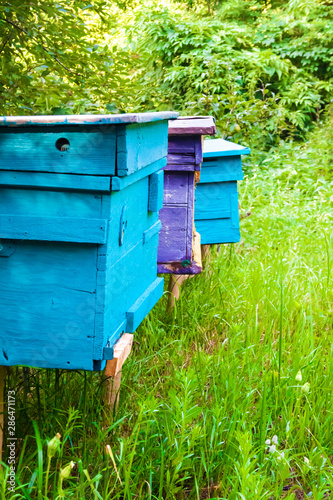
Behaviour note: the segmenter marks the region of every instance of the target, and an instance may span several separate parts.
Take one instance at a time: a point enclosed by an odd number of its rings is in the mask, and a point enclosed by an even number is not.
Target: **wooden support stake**
[[[179,299],[180,293],[180,288],[184,282],[189,278],[193,278],[196,274],[186,274],[182,275],[172,274],[170,278],[168,291],[170,292],[169,295],[167,307],[167,312],[171,312],[175,306],[175,302]],[[193,234],[192,251],[192,260],[198,267],[202,268],[201,249],[200,241],[201,239],[200,234],[194,230]]]
[[[2,460],[3,444],[4,424],[5,402],[5,383],[7,372],[7,367],[1,365],[0,368],[0,463]],[[1,467],[1,462],[0,464],[0,469]]]
[[[167,308],[167,312],[171,312],[175,306],[175,302],[179,299],[180,293],[180,288],[184,281],[188,279],[189,275],[178,275],[172,274],[170,277],[169,286],[168,291],[170,292],[169,294]]]
[[[207,244],[201,246],[202,259],[203,267],[205,267],[207,262],[209,261],[210,257],[211,245]]]
[[[107,361],[104,374],[106,379],[105,386],[105,404],[111,412],[117,408],[119,400],[119,394],[121,382],[121,372],[123,364],[131,352],[133,341],[133,334],[124,333],[115,345],[114,348],[114,358]]]

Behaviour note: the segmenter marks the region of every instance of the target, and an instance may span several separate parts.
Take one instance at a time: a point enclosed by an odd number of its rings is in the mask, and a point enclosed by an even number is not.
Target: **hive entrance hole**
[[[62,152],[67,151],[69,151],[68,150],[70,146],[70,142],[65,138],[60,138],[56,141],[55,145],[58,150]]]

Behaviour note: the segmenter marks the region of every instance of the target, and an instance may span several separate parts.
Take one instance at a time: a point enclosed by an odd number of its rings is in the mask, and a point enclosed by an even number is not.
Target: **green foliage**
[[[107,104],[118,100],[127,61],[127,54],[109,47],[105,40],[100,39],[102,29],[111,34],[115,27],[115,19],[109,11],[109,3],[103,0],[94,0],[90,3],[73,0],[46,1],[34,0],[27,2],[16,0],[9,2],[2,2],[0,9],[0,48],[1,62],[0,91],[0,112],[5,115],[16,114],[58,114],[90,112],[99,112]]]
[[[139,57],[136,76],[141,84],[142,92],[137,95],[137,109],[146,108],[164,109],[170,107],[179,110],[184,114],[211,114],[215,116],[220,134],[226,137],[253,143],[267,147],[280,137],[301,137],[319,117],[332,97],[333,86],[332,81],[333,20],[332,11],[327,5],[314,1],[303,2],[291,1],[275,9],[253,0],[236,0],[222,5],[213,17],[194,14],[172,7],[162,9],[151,4],[137,14],[131,33]]]
[[[27,4],[15,0],[0,7],[1,62],[0,95],[0,112],[4,114],[110,112],[124,112],[175,109],[184,114],[213,114],[216,119],[219,133],[226,138],[245,142],[264,150],[279,142],[280,138],[302,138],[324,112],[333,95],[333,67],[332,63],[333,37],[333,4],[331,0],[293,0],[269,3],[256,0],[235,0],[203,4],[197,1],[186,4],[165,0],[161,4],[157,0],[117,2],[110,0],[93,0],[89,5],[75,0],[54,2],[34,0]]]

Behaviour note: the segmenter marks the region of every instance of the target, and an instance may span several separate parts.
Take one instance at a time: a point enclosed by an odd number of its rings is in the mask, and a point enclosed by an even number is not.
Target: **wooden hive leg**
[[[202,259],[203,267],[205,267],[210,258],[211,245],[207,244],[203,244],[205,245],[201,245]]]
[[[193,278],[196,274],[190,274],[178,275],[172,274],[170,278],[169,285],[169,294],[167,308],[167,312],[171,312],[175,305],[175,301],[179,299],[180,293],[180,288],[184,282],[189,278]],[[192,255],[192,265],[198,266],[196,267],[201,273],[202,263],[201,255],[200,238],[200,234],[196,232],[193,226],[193,232]]]
[[[171,312],[175,306],[176,301],[179,299],[180,293],[180,288],[184,281],[188,279],[189,275],[185,274],[183,275],[179,275],[171,274],[170,278],[168,291],[169,291],[167,310],[169,312]]]
[[[3,443],[4,427],[4,423],[5,401],[5,383],[7,372],[7,367],[1,365],[0,368],[0,462],[2,461]],[[1,467],[1,462],[0,464],[0,469]]]
[[[105,406],[108,411],[111,412],[117,408],[119,400],[119,393],[120,389],[122,368],[123,364],[129,355],[130,354],[133,342],[133,334],[124,333],[122,336],[114,346],[114,358],[107,361],[104,373],[105,377]]]

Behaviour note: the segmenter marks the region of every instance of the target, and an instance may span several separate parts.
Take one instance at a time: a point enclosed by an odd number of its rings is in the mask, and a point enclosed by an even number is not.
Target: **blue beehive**
[[[46,116],[0,118],[0,318],[0,365],[28,365],[36,367],[99,370],[105,366],[105,360],[113,357],[113,345],[124,331],[132,334],[163,293],[163,279],[157,277],[157,252],[160,223],[157,214],[163,203],[163,168],[166,164],[168,140],[168,119],[177,118],[177,113],[149,113],[128,115]]]
[[[250,149],[222,139],[205,139],[204,144],[203,161],[201,169],[200,183],[196,185],[195,198],[195,223],[196,229],[201,235],[201,244],[230,243],[240,241],[237,181],[243,179],[243,175],[241,161],[241,155],[250,154]]]

